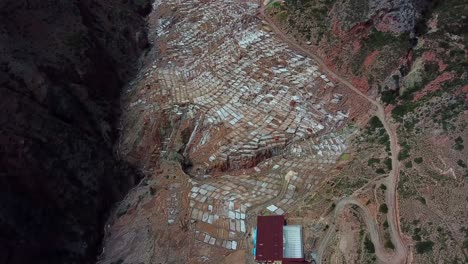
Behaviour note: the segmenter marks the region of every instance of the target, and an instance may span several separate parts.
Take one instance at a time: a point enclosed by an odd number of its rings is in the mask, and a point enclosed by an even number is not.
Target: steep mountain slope
[[[139,177],[135,170],[114,156],[113,143],[117,136],[117,122],[119,118],[119,100],[121,87],[133,73],[139,53],[147,47],[144,17],[151,9],[150,1],[67,1],[51,0],[47,1],[7,0],[0,3],[0,117],[0,263],[90,263],[94,260],[102,235],[103,223],[112,204],[123,196]]]
[[[464,143],[468,140],[466,130],[468,119],[467,44],[468,2],[463,0],[430,1],[367,0],[353,1],[318,0],[302,1],[288,0],[283,2],[271,1],[267,7],[269,13],[286,33],[323,58],[327,65],[347,78],[357,87],[382,101],[398,126],[399,142],[402,149],[398,158],[401,162],[399,186],[400,216],[401,225],[414,254],[414,263],[422,263],[436,259],[449,263],[465,263],[468,258],[468,246],[466,204],[468,189],[467,153]]]

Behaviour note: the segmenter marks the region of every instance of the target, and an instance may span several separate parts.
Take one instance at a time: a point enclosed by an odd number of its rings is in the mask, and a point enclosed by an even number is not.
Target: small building
[[[254,250],[255,260],[259,263],[288,264],[294,264],[307,263],[304,258],[302,235],[302,227],[299,225],[288,225],[287,226],[283,215],[277,215],[273,216],[257,216],[257,226],[254,237]]]

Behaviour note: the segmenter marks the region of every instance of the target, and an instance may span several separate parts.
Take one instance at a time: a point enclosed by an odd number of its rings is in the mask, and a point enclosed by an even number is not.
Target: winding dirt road
[[[301,46],[291,37],[289,37],[279,29],[269,16],[265,14],[265,7],[263,1],[260,0],[260,15],[268,24],[275,34],[296,51],[315,60],[323,71],[331,77],[367,100],[374,106],[374,113],[380,120],[389,136],[392,162],[392,170],[385,181],[387,188],[385,200],[389,210],[387,216],[391,238],[395,248],[393,255],[386,252],[379,235],[378,227],[368,208],[352,197],[345,198],[339,201],[334,211],[334,218],[335,220],[345,206],[354,204],[360,207],[362,212],[372,240],[376,249],[376,254],[380,261],[385,263],[400,264],[407,263],[409,250],[402,237],[400,228],[397,191],[399,172],[399,167],[398,154],[400,150],[396,132],[396,127],[389,122],[389,118],[385,114],[384,108],[381,103],[362,92],[345,79],[341,77],[328,67],[320,57]],[[335,229],[334,223],[330,226],[329,231],[323,239],[319,247],[317,263],[320,264],[328,243]]]

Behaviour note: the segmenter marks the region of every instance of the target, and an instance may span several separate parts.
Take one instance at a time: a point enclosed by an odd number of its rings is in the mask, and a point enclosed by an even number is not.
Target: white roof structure
[[[286,225],[288,226],[283,226],[283,258],[303,258],[302,235],[302,230],[300,225]]]
[[[278,208],[278,207],[272,204],[273,205],[268,206],[267,209],[268,210],[271,212],[273,212],[277,210]]]

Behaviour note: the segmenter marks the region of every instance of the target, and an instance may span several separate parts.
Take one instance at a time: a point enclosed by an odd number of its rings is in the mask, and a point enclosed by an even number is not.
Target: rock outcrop
[[[397,72],[402,64],[408,63],[407,57],[412,45],[416,29],[430,6],[430,1],[422,0],[403,1],[399,0],[369,0],[347,1],[302,1],[290,0],[272,12],[282,19],[281,24],[295,37],[317,47],[317,51],[328,63],[332,67],[352,80],[353,84],[365,92],[377,87],[383,80]],[[391,84],[393,80],[386,81]]]
[[[71,1],[49,0],[43,1],[8,0],[0,2],[0,120],[0,263],[93,263],[102,239],[103,226],[110,208],[139,179],[139,174],[129,165],[119,160],[114,153],[113,144],[118,135],[119,105],[121,87],[135,70],[138,57],[147,46],[144,17],[151,9],[151,2],[143,0],[118,1],[98,0]]]
[[[449,65],[448,70],[456,69],[454,80],[462,78],[462,71],[457,69],[464,58],[466,46],[463,42],[464,28],[466,17],[462,15],[466,9],[466,3],[459,0],[442,1],[416,0],[407,1],[397,0],[371,0],[339,1],[329,0],[308,1],[288,0],[281,3],[273,1],[267,9],[285,31],[303,44],[307,44],[317,52],[331,68],[345,76],[357,87],[377,97],[382,96],[384,102],[388,103],[394,101],[398,94],[402,95],[405,89],[422,89],[428,81],[435,79],[436,75],[426,78],[415,76],[414,72],[407,78],[408,73],[423,65],[428,70],[420,71],[418,75],[431,74],[430,64],[436,61]],[[429,55],[422,56],[425,50],[438,50]],[[439,67],[440,75],[447,67]]]

